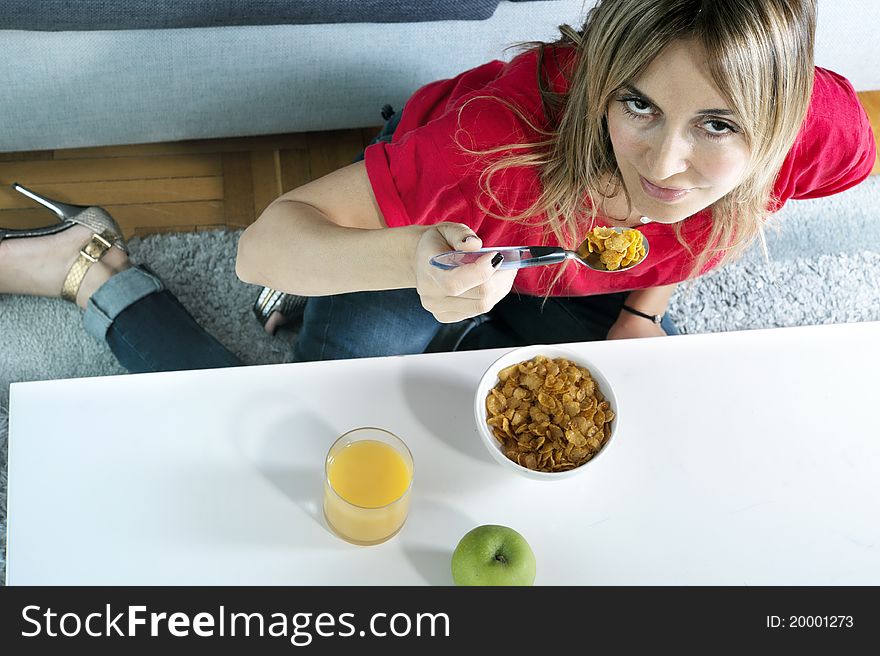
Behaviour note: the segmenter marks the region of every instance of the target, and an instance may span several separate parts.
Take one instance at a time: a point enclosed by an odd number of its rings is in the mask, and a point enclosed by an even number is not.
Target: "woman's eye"
[[[721,135],[734,133],[738,130],[735,129],[729,124],[723,121],[717,120],[709,120],[704,125],[706,126],[709,133],[715,135]]]
[[[643,115],[649,115],[651,112],[651,105],[647,102],[638,98],[629,98],[624,100],[625,105],[632,113]]]

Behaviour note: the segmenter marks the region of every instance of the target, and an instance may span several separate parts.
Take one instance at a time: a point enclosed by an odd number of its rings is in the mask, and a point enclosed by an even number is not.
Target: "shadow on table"
[[[423,500],[414,498],[407,521],[400,535],[402,550],[413,566],[429,585],[444,586],[453,585],[451,573],[451,560],[453,552],[462,536],[477,525],[472,519],[451,507],[432,500]]]
[[[279,401],[251,403],[248,407],[255,412],[274,417],[267,427],[255,432],[252,423],[249,427],[247,417],[241,417],[242,426],[232,434],[247,435],[247,439],[237,445],[259,474],[280,492],[298,506],[326,533],[335,536],[324,520],[322,505],[324,464],[327,450],[338,436],[336,430],[316,413],[298,405],[295,399],[286,398]],[[327,546],[322,534],[318,543],[323,547]]]
[[[449,377],[440,375],[432,377],[405,370],[403,377],[404,393],[414,415],[430,433],[467,457],[486,463],[495,463],[487,452],[476,429],[473,410],[476,388]]]

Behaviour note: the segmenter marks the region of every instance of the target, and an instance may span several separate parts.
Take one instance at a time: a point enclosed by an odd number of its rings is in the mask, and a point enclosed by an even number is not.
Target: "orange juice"
[[[344,539],[359,544],[376,544],[386,540],[398,532],[406,519],[413,471],[411,455],[405,445],[393,435],[380,429],[357,429],[341,437],[331,448],[327,456],[324,501],[324,512],[329,525]]]
[[[332,488],[345,500],[352,504],[366,508],[376,508],[387,505],[401,497],[408,487],[411,479],[411,472],[403,458],[393,447],[376,440],[364,440],[351,443],[334,456],[328,467],[328,475]]]

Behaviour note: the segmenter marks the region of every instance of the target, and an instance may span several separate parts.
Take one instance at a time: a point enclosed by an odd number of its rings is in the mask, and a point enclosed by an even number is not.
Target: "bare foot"
[[[269,335],[274,336],[277,329],[284,325],[287,321],[286,317],[281,312],[275,311],[269,317],[264,325],[264,329]]]
[[[41,237],[4,239],[0,244],[0,293],[60,297],[61,288],[70,268],[77,258],[80,250],[88,241],[93,231],[85,226],[75,225],[61,232]],[[113,275],[131,267],[127,254],[114,245],[101,260],[90,267],[77,294],[76,303],[83,309],[93,293]]]

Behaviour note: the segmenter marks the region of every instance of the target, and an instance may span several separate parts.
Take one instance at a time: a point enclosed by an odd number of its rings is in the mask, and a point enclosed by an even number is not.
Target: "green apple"
[[[533,584],[536,573],[536,560],[531,547],[522,535],[509,527],[497,525],[482,525],[471,530],[463,536],[453,552],[451,564],[453,580],[457,586],[529,586]]]

